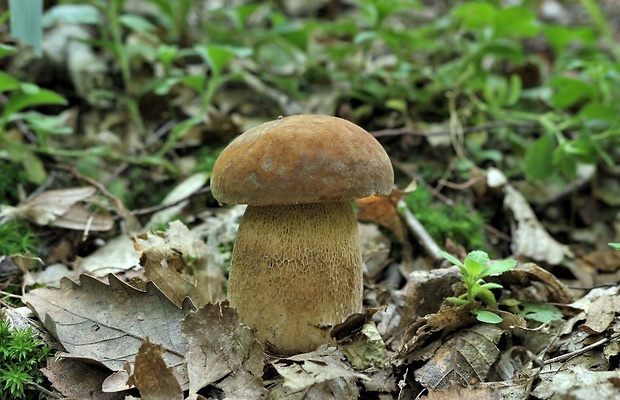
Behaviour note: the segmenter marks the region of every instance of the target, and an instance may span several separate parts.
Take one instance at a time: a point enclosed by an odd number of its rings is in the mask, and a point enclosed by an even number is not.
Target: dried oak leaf
[[[144,269],[145,276],[156,284],[177,306],[181,306],[185,298],[189,297],[197,307],[223,300],[224,275],[221,269],[213,259],[208,246],[182,223],[178,221],[172,221],[165,232],[150,233],[139,236],[135,240],[135,249],[141,253],[140,262]]]
[[[225,304],[208,304],[195,312],[190,313],[183,322],[181,329],[183,335],[188,341],[186,357],[190,382],[189,393],[196,393],[207,385],[214,384],[225,392],[228,398],[259,398],[266,393],[261,377],[263,373],[264,361],[264,352],[262,346],[254,337],[252,330],[248,326],[241,324],[236,311]]]
[[[318,350],[272,361],[271,364],[284,380],[276,388],[277,394],[275,398],[282,398],[295,393],[301,393],[308,395],[307,390],[314,390],[317,394],[321,393],[325,396],[316,398],[330,398],[349,399],[356,392],[355,383],[358,379],[366,379],[365,375],[355,372],[352,367],[345,363],[343,354],[339,349],[322,347]],[[337,397],[331,396],[338,393]],[[338,394],[340,390],[344,391]]]
[[[126,362],[133,362],[143,341],[147,336],[154,343],[161,345],[164,350],[163,357],[167,364],[172,367],[175,375],[184,388],[187,384],[187,370],[184,361],[186,341],[181,335],[181,321],[194,307],[190,301],[185,301],[182,308],[177,307],[151,282],[147,282],[145,292],[128,285],[112,274],[108,276],[109,285],[87,275],[80,275],[80,285],[66,278],[61,281],[59,289],[48,287],[33,290],[23,296],[23,302],[28,305],[67,351],[61,357],[99,363],[114,371],[122,371]]]
[[[484,381],[491,367],[499,355],[499,350],[496,346],[503,332],[502,328],[488,324],[477,324],[470,328],[459,331],[437,350],[431,359],[422,367],[414,372],[417,380],[425,387],[429,389],[449,389],[453,382],[466,386],[475,384]]]
[[[183,391],[173,372],[166,364],[163,358],[164,349],[159,345],[151,343],[147,337],[140,347],[134,363],[133,373],[129,376],[128,383],[138,388],[142,398],[152,400],[184,400]]]

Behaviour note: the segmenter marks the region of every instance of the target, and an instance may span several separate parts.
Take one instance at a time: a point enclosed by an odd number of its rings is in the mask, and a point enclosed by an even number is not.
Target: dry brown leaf
[[[163,358],[164,349],[159,345],[151,343],[147,338],[141,345],[135,358],[133,372],[129,377],[127,383],[138,388],[143,399],[150,400],[184,400],[183,391],[172,371],[166,364]]]
[[[499,350],[496,345],[503,333],[502,328],[489,324],[477,324],[471,328],[462,330],[458,332],[439,348],[432,358],[422,367],[415,371],[415,378],[425,387],[431,389],[449,389],[453,382],[465,386],[471,385],[484,381],[491,367],[499,355]]]
[[[602,333],[606,331],[615,318],[615,314],[620,311],[620,299],[616,296],[601,296],[594,299],[586,308],[586,321],[578,328],[587,333],[593,335]]]
[[[395,188],[388,197],[383,197],[374,195],[360,199],[356,199],[355,203],[357,207],[357,216],[358,220],[376,223],[390,230],[401,243],[406,242],[406,227],[400,215],[397,210],[398,201],[408,192],[396,189]]]
[[[456,399],[463,400],[504,400],[501,394],[496,392],[488,387],[465,387],[455,384],[453,384],[449,389],[443,390],[429,390],[425,396],[420,397],[420,399],[435,400],[452,400]]]
[[[142,235],[135,239],[135,249],[141,252],[140,263],[144,268],[145,276],[156,284],[178,307],[188,296],[198,308],[206,304],[223,300],[224,275],[221,269],[213,260],[208,246],[182,223],[178,221],[172,221],[165,232],[151,233]]]
[[[80,285],[66,278],[61,281],[60,288],[40,288],[25,294],[22,299],[38,316],[50,333],[54,335],[67,351],[62,357],[100,363],[114,371],[123,370],[125,362],[133,362],[143,339],[148,337],[155,343],[162,345],[165,350],[164,357],[166,363],[174,368],[175,374],[184,387],[187,383],[187,373],[183,358],[185,353],[186,341],[181,336],[181,321],[194,306],[189,302],[185,302],[182,309],[176,306],[152,283],[147,283],[146,291],[140,291],[126,284],[113,275],[109,275],[109,285],[87,275],[80,275]]]
[[[103,367],[90,363],[72,360],[63,359],[49,358],[47,362],[47,367],[41,370],[45,376],[50,382],[55,389],[67,398],[74,398],[78,399],[95,398],[101,400],[123,400],[126,394],[121,392],[113,393],[104,393],[101,389],[104,379],[109,375],[110,371]]]
[[[190,382],[189,393],[196,393],[206,386],[220,380],[230,374],[235,374],[245,372],[246,381],[242,382],[235,378],[226,382],[221,382],[223,390],[230,390],[234,392],[241,390],[259,393],[265,393],[261,378],[263,372],[264,360],[264,352],[250,328],[240,323],[236,311],[223,304],[208,304],[195,312],[190,313],[186,318],[181,327],[183,335],[188,341],[186,357]],[[215,385],[220,387],[220,382]]]

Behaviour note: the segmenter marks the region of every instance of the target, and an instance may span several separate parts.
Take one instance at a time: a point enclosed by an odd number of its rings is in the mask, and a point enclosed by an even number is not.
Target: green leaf
[[[467,258],[465,260],[465,266],[467,266],[467,260],[470,260],[475,262],[479,264],[482,268],[486,267],[489,262],[489,255],[483,251],[479,250],[475,250],[467,254]]]
[[[485,283],[479,286],[480,287],[478,288],[491,290],[496,289],[502,289],[503,287],[502,285],[497,283],[489,282],[490,283]]]
[[[552,154],[554,150],[554,137],[550,134],[544,134],[534,142],[526,152],[524,163],[524,171],[527,177],[532,180],[543,179],[551,175],[553,171],[553,161]]]
[[[620,250],[620,243],[608,243],[608,245],[612,247],[612,248],[616,250]]]
[[[20,81],[10,75],[0,71],[0,92],[3,92],[15,90],[19,88],[20,86]]]
[[[483,301],[486,305],[493,307],[497,304],[497,302],[493,293],[488,289],[483,288],[479,287],[479,290],[475,290],[474,296],[479,299]]]
[[[464,268],[465,267],[462,262],[452,255],[443,250],[439,250],[438,253],[439,254],[447,260],[453,264],[462,268]]]
[[[482,276],[499,275],[514,268],[517,264],[516,260],[507,259],[509,260],[504,260],[496,262],[490,265],[488,265],[484,272],[486,273]]]
[[[495,34],[499,37],[517,37],[515,38],[531,37],[535,36],[539,31],[539,26],[536,15],[531,9],[521,6],[516,6],[514,7],[507,7],[498,11],[495,17]]]
[[[555,91],[550,100],[554,106],[561,109],[565,109],[574,105],[583,100],[594,98],[596,93],[596,89],[592,84],[580,79],[564,76],[559,76],[552,79],[551,84]]]
[[[485,27],[490,25],[495,19],[498,10],[491,4],[484,2],[467,2],[454,10],[455,16],[460,17],[460,19],[465,28],[473,30],[480,30]]]
[[[10,115],[28,107],[43,105],[63,105],[67,104],[67,100],[60,95],[52,91],[45,89],[40,89],[35,93],[28,94],[21,91],[17,92],[17,91],[12,92],[5,106],[5,109],[3,114],[3,118],[6,122]]]
[[[498,315],[492,312],[481,310],[483,311],[475,311],[474,313],[476,316],[477,320],[485,323],[494,324],[500,323],[502,322],[502,318]]]
[[[13,46],[2,44],[0,42],[0,58],[1,58],[15,54],[17,51],[17,49]]]
[[[543,323],[561,320],[563,316],[562,312],[555,306],[551,304],[543,303],[521,303],[522,308],[518,314],[522,317],[526,319],[537,321]]]

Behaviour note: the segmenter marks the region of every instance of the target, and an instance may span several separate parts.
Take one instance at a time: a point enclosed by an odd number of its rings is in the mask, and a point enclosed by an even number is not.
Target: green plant
[[[470,304],[480,299],[487,307],[494,308],[497,306],[497,301],[492,290],[503,288],[501,284],[489,282],[485,282],[483,278],[493,275],[499,275],[515,267],[517,261],[509,259],[490,264],[488,254],[482,251],[473,251],[468,254],[464,262],[462,262],[450,254],[444,251],[439,251],[439,254],[459,268],[461,272],[461,276],[466,292],[456,298],[448,298],[453,303],[459,305]],[[478,309],[473,311],[479,321],[490,323],[499,323],[503,319],[496,314],[486,310]]]
[[[35,253],[37,246],[37,239],[32,229],[27,222],[20,220],[9,220],[4,223],[0,222],[0,250],[0,255],[29,254]]]
[[[610,246],[615,249],[618,250],[620,250],[620,243],[609,243],[609,247]]]
[[[42,394],[30,389],[29,384],[43,382],[44,376],[39,370],[43,365],[52,349],[42,341],[36,338],[32,329],[12,329],[7,321],[0,317],[0,399],[26,399],[42,398]]]

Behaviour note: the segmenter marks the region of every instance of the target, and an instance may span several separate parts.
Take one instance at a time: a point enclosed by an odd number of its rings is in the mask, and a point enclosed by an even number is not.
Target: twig
[[[49,397],[56,399],[60,399],[61,397],[55,393],[49,390],[37,383],[32,381],[29,381],[25,383],[30,386],[34,386],[36,389],[45,394]]]
[[[544,364],[547,365],[558,362],[563,362],[571,359],[577,356],[595,348],[612,340],[620,337],[620,332],[616,332],[610,336],[602,339],[596,342],[582,348],[566,354],[556,357],[550,359],[544,360]]]
[[[433,136],[448,136],[452,133],[449,129],[436,131],[424,130],[418,130],[406,127],[380,130],[369,132],[375,137],[383,137],[407,135],[430,137]],[[534,126],[534,123],[526,123],[507,122],[501,121],[503,122],[493,122],[477,126],[462,127],[462,132],[466,134],[480,131],[498,129],[511,126]]]
[[[443,259],[437,252],[441,249],[434,240],[428,233],[424,227],[408,208],[404,207],[404,216],[406,224],[417,239],[420,244],[425,250],[434,260],[439,261]]]
[[[13,294],[11,293],[0,290],[0,294],[4,296],[11,297],[9,298],[14,298],[20,300],[22,299],[22,296]]]
[[[145,208],[134,210],[132,212],[133,215],[141,215],[148,214],[160,211],[167,208],[172,207],[194,196],[201,194],[210,192],[210,186],[206,186],[176,201],[168,203],[161,204]]]

